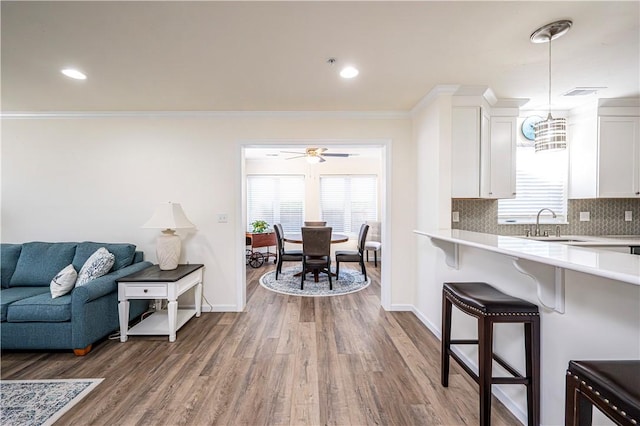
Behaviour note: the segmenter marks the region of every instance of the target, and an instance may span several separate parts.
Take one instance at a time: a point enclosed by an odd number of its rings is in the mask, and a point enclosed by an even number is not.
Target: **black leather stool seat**
[[[618,424],[636,425],[640,423],[640,360],[603,360],[601,361],[570,361],[568,366],[566,383],[567,387],[565,421],[566,425],[591,425],[592,405],[596,406],[606,415]]]
[[[491,401],[493,384],[516,384],[525,386],[527,394],[527,426],[538,426],[540,422],[540,320],[538,306],[527,301],[506,294],[484,282],[451,282],[443,284],[441,368],[441,385],[448,387],[450,363],[450,357],[455,360],[479,386],[479,426],[489,426],[491,422]],[[493,339],[494,325],[499,323],[520,323],[524,324],[525,374],[521,373],[493,351]],[[478,319],[477,339],[451,339],[452,310],[454,306],[466,314]],[[457,345],[478,345],[478,372],[476,373],[451,347]],[[493,377],[493,360],[503,367],[513,377]]]
[[[538,306],[526,301],[506,294],[483,282],[458,282],[454,283],[444,283],[443,290],[451,295],[460,303],[473,310],[485,315],[519,314],[520,315],[533,314],[537,315],[539,313]]]

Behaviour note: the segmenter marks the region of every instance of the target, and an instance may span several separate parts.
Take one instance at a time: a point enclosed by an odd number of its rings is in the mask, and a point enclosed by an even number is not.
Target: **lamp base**
[[[177,268],[181,250],[181,244],[180,237],[176,235],[174,230],[167,229],[167,230],[162,231],[162,235],[157,238],[156,255],[160,270],[173,270]]]

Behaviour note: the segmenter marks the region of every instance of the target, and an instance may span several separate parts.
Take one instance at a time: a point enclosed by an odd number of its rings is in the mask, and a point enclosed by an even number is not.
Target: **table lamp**
[[[182,229],[195,228],[195,226],[186,216],[180,204],[176,203],[168,202],[159,205],[153,215],[141,228],[149,228],[162,229],[162,234],[157,238],[156,253],[160,270],[173,270],[177,268],[180,255],[181,247],[180,237],[175,234],[175,229]]]

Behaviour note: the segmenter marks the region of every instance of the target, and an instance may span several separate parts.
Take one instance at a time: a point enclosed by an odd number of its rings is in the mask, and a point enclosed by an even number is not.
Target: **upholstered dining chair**
[[[320,272],[327,273],[330,287],[332,291],[332,279],[330,267],[331,263],[331,239],[332,227],[302,227],[303,253],[303,268],[301,278],[301,289],[303,289],[306,272],[313,271],[315,275]]]
[[[304,226],[311,227],[322,227],[326,226],[327,221],[304,221]]]
[[[361,225],[358,238],[358,251],[336,251],[335,255],[336,259],[336,276],[339,280],[339,270],[340,262],[358,262],[361,267],[361,271],[364,276],[365,282],[367,279],[366,269],[363,256],[364,252],[366,237],[370,226],[365,223]]]
[[[278,273],[282,273],[282,266],[283,262],[301,262],[302,260],[303,253],[301,250],[297,250],[285,251],[284,232],[281,224],[278,223],[273,226],[276,235],[277,255],[277,262],[275,278],[277,281],[278,277]]]
[[[377,221],[368,221],[366,222],[370,227],[368,236],[368,240],[365,242],[366,260],[368,263],[369,259],[369,251],[374,251],[374,267],[377,267],[377,254],[381,249],[381,222]]]

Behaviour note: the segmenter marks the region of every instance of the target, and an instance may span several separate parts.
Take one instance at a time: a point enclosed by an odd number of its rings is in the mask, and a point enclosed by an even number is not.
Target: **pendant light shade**
[[[549,112],[546,120],[540,121],[534,125],[535,140],[534,144],[536,152],[546,150],[559,150],[566,149],[566,125],[567,123],[565,118],[553,118]]]
[[[548,84],[548,115],[546,119],[535,124],[534,128],[535,140],[534,144],[536,152],[542,151],[557,150],[565,149],[567,145],[566,134],[567,123],[565,118],[553,118],[551,114],[551,41],[565,34],[571,27],[573,21],[567,20],[561,20],[546,25],[538,29],[531,34],[530,39],[533,43],[549,43],[549,61]]]

